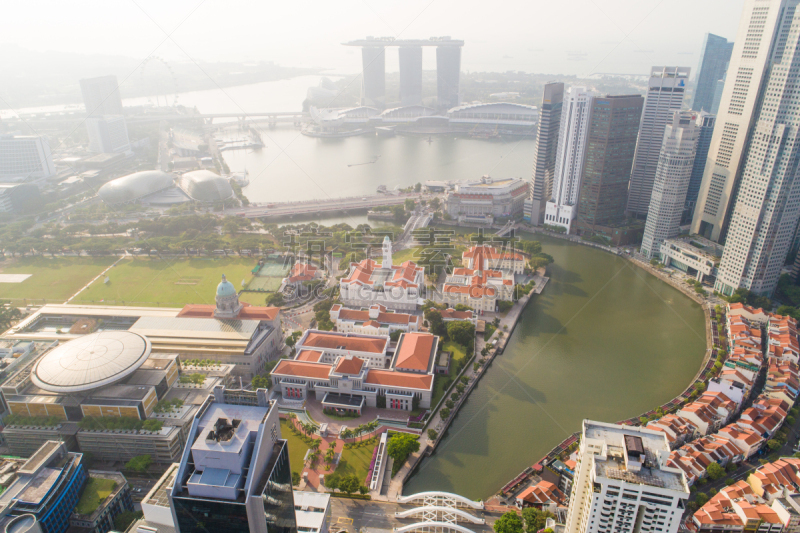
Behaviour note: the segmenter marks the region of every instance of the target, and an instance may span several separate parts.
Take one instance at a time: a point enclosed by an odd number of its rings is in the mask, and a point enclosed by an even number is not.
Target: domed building
[[[157,170],[136,172],[107,182],[98,190],[98,196],[107,204],[111,205],[135,202],[142,198],[174,186],[173,175]]]
[[[217,287],[215,299],[216,303],[216,307],[214,313],[214,318],[227,319],[233,319],[237,317],[244,306],[239,301],[238,294],[233,284],[227,280],[223,273],[221,281]]]
[[[205,203],[213,203],[228,200],[234,196],[234,192],[228,180],[209,170],[198,170],[182,174],[180,181],[180,188],[193,200]]]

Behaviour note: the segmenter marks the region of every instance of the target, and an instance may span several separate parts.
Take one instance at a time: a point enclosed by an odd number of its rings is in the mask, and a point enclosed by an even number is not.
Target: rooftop
[[[373,337],[341,333],[326,332],[314,330],[309,330],[299,344],[304,348],[324,348],[363,352],[374,353],[379,354],[384,352],[388,343],[388,337]]]
[[[431,360],[435,353],[437,336],[425,333],[405,333],[401,335],[394,359],[393,367],[402,370],[423,371],[427,371],[430,365]]]

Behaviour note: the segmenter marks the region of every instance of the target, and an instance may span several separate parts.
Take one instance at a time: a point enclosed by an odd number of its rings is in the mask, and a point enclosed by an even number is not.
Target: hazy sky
[[[594,72],[645,73],[651,65],[675,65],[696,67],[703,36],[707,31],[734,39],[743,0],[548,0],[497,1],[461,0],[313,0],[203,0],[95,0],[51,1],[27,0],[19,2],[4,1],[1,41],[38,51],[55,50],[85,54],[123,55],[141,59],[154,54],[171,61],[240,61],[269,60],[285,66],[325,67],[337,72],[358,72],[360,65],[359,51],[340,46],[341,42],[370,35],[418,38],[447,35],[465,40],[462,69],[493,71],[520,70],[556,74],[589,74]],[[387,54],[387,70],[397,69],[397,54]],[[435,66],[432,50],[425,55],[426,69]]]

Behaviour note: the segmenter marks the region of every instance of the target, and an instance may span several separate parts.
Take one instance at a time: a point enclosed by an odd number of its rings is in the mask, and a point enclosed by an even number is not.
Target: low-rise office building
[[[522,214],[525,200],[528,194],[528,182],[520,178],[512,178],[496,180],[487,175],[477,180],[457,184],[452,191],[447,191],[444,204],[445,212],[461,222],[493,223],[496,217],[512,218]]]
[[[303,533],[328,533],[331,516],[330,498],[330,494],[301,491],[293,491],[297,527],[297,531]]]
[[[78,506],[70,518],[70,533],[106,533],[115,529],[115,518],[123,512],[133,512],[134,508],[129,485],[125,476],[118,472],[93,470],[88,470],[89,479],[85,490],[89,489],[94,482],[103,490],[110,490],[109,494],[103,500],[99,501],[91,512]]]
[[[666,239],[660,246],[659,252],[664,266],[675,268],[695,277],[698,281],[702,282],[707,278],[715,279],[716,275],[718,262],[721,255],[721,247],[710,244],[704,245],[697,241],[701,239],[675,239]]]
[[[284,399],[301,401],[314,396],[324,407],[359,414],[364,406],[375,407],[381,405],[387,408],[410,411],[416,407],[430,408],[432,399],[434,368],[438,351],[439,337],[425,333],[402,333],[390,364],[375,365],[344,348],[333,352],[298,348],[297,357],[292,360],[281,360],[272,372],[273,383]],[[343,335],[311,330],[306,333],[332,346],[344,342]],[[379,344],[389,341],[384,337],[372,337],[360,336],[358,341]]]
[[[33,453],[29,459],[17,470],[17,478],[0,496],[0,516],[12,516],[33,515],[44,533],[65,533],[70,526],[70,517],[79,499],[80,494],[87,480],[86,471],[81,463],[83,454],[69,452],[63,442],[49,441]]]
[[[337,332],[371,335],[389,335],[395,331],[414,332],[419,330],[420,316],[388,311],[386,307],[380,304],[373,304],[369,308],[353,309],[344,307],[340,304],[335,304],[331,307],[330,314],[331,320],[336,326]]]

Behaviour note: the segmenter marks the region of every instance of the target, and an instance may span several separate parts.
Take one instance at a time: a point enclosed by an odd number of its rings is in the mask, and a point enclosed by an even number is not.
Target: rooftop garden
[[[164,413],[172,411],[174,409],[178,409],[182,407],[184,403],[184,401],[178,398],[174,398],[169,400],[159,400],[154,409],[155,413]]]
[[[78,423],[81,430],[133,430],[160,431],[163,427],[163,422],[159,420],[141,420],[137,418],[129,417],[85,417]]]
[[[7,417],[5,421],[6,426],[16,425],[21,426],[55,427],[65,421],[55,416],[47,417],[35,417],[16,415],[12,414]]]
[[[82,515],[90,515],[97,510],[106,498],[113,493],[117,486],[116,482],[111,479],[90,477],[83,491],[75,509],[76,513]]]

